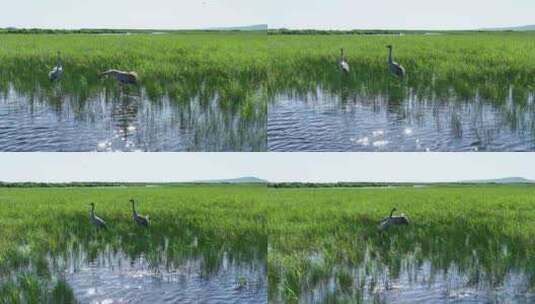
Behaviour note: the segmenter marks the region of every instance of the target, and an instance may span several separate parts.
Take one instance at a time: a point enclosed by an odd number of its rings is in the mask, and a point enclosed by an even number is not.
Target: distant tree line
[[[535,185],[531,183],[510,183],[488,182],[484,183],[472,182],[460,182],[430,183],[391,183],[369,182],[348,182],[326,183],[311,183],[290,182],[286,183],[269,183],[268,188],[358,188],[389,187],[415,187],[438,186],[445,187],[480,186],[506,186],[510,185],[525,186],[531,187]]]
[[[78,29],[74,30],[58,29],[50,29],[28,28],[3,28],[5,29],[0,29],[0,33],[15,34],[124,34],[129,32],[125,30],[109,29]]]
[[[5,34],[117,34],[140,33],[152,33],[156,32],[167,33],[184,33],[189,32],[193,33],[198,32],[208,32],[212,33],[225,32],[231,32],[235,33],[248,32],[248,33],[255,32],[262,32],[260,31],[243,31],[238,29],[220,30],[209,30],[211,29],[203,30],[166,30],[144,29],[71,29],[51,29],[29,28],[0,28],[0,33]]]
[[[166,32],[166,33],[201,32],[265,32],[265,30],[252,31],[246,31],[238,29],[219,30],[217,29],[191,30],[167,30],[145,29],[52,29],[30,28],[0,28],[0,33],[15,34],[116,34],[139,33]],[[492,32],[490,31],[433,31],[411,30],[330,30],[301,29],[299,30],[282,28],[280,29],[270,29],[267,31],[268,35],[390,35],[413,34],[440,33],[455,33]],[[513,32],[511,29],[502,32]]]
[[[268,35],[391,35],[414,34],[420,34],[443,33],[463,33],[486,32],[490,31],[473,30],[475,31],[440,31],[410,30],[357,30],[359,29],[351,30],[325,30],[303,29],[298,30],[292,29],[280,28],[282,29],[272,29],[268,30]]]
[[[447,187],[472,186],[476,185],[481,186],[489,185],[490,186],[510,185],[527,186],[531,187],[535,185],[531,183],[495,183],[491,182],[487,183],[468,182],[432,183],[427,184],[423,183],[392,183],[370,182],[347,182],[325,183],[282,182],[284,183],[268,183],[267,188],[358,188],[389,187],[413,187],[442,186]],[[209,183],[200,182],[156,183],[132,183],[110,182],[83,182],[61,183],[48,183],[16,182],[12,183],[6,182],[0,182],[0,188],[49,188],[53,187],[58,188],[81,187],[132,187],[169,186],[257,186],[263,184],[257,183],[229,183],[225,182]]]
[[[272,183],[268,184],[268,187],[273,188],[339,188],[346,187],[350,188],[369,187],[378,187],[401,186],[411,186],[415,184],[386,183],[370,182],[347,182],[325,183],[307,183],[291,182],[286,183]]]
[[[134,184],[113,183],[91,182],[85,182],[63,183],[40,183],[26,182],[14,183],[0,182],[0,188],[32,188],[55,187],[66,187],[64,188],[71,187],[114,187],[121,186],[132,185]]]
[[[132,183],[124,182],[82,182],[60,183],[29,182],[0,182],[0,188],[52,188],[87,187],[138,187],[161,186],[228,186],[252,186],[263,185],[258,183],[241,183],[219,182],[210,183],[200,182],[180,182],[158,183],[145,183],[141,182],[137,183],[133,182]]]
[[[267,34],[274,35],[345,35],[381,35],[379,34],[387,35],[387,34],[391,35],[400,34],[406,32],[409,34],[409,31],[382,30],[318,30],[308,29],[296,30],[281,28],[283,29],[270,29]],[[411,33],[419,33],[416,31],[412,31]]]

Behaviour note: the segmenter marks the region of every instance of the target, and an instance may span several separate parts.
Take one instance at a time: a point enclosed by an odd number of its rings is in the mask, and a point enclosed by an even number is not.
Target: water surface
[[[26,152],[41,151],[51,152],[110,151],[264,151],[266,143],[265,130],[265,109],[254,100],[244,104],[237,101],[221,101],[217,95],[205,97],[193,94],[187,98],[175,99],[166,94],[159,96],[152,96],[143,88],[133,88],[103,87],[85,97],[83,93],[67,93],[60,84],[46,91],[36,88],[24,93],[19,92],[11,85],[4,94],[0,93],[0,151]]]
[[[497,286],[493,286],[487,282],[478,282],[453,264],[447,271],[434,270],[429,260],[421,265],[406,265],[398,277],[391,277],[387,269],[376,274],[366,274],[364,267],[347,271],[353,280],[348,288],[353,289],[353,292],[343,291],[337,283],[337,278],[333,276],[304,295],[299,303],[325,303],[328,299],[341,301],[350,299],[357,300],[367,303],[423,303],[511,303],[526,304],[535,302],[535,293],[531,291],[526,283],[527,279],[522,273],[510,272],[502,283]]]
[[[337,264],[327,270],[328,274],[320,277],[317,273],[308,278],[299,298],[299,303],[324,303],[349,302],[376,303],[509,303],[535,303],[535,290],[525,269],[506,266],[497,262],[490,270],[478,262],[478,258],[474,255],[472,264],[461,266],[453,262],[446,265],[440,265],[440,258],[431,259],[418,257],[414,255],[404,256],[397,260],[391,261],[392,265],[386,265],[376,253],[372,254],[368,252],[363,262],[357,266],[349,264]],[[310,257],[312,267],[319,266],[324,262],[322,256],[317,254]],[[283,297],[279,295],[274,298],[274,302],[280,303],[284,302]]]
[[[279,94],[268,106],[268,151],[405,151],[409,152],[432,151],[535,151],[535,108],[533,94],[519,102],[513,99],[513,94],[503,100],[490,101],[477,94],[472,98],[461,98],[454,95],[445,97],[431,96],[422,98],[411,92],[392,96],[387,94],[383,95],[353,94],[345,92],[334,94],[318,89],[307,94]]]
[[[131,257],[122,252],[114,252],[109,250],[92,259],[82,252],[72,257],[63,265],[64,269],[60,274],[72,289],[77,300],[81,303],[212,303],[267,303],[267,289],[265,264],[260,261],[252,261],[248,263],[243,263],[232,260],[227,254],[223,253],[220,263],[216,268],[206,273],[203,259],[197,258],[190,258],[177,265],[164,260],[160,263],[153,263],[144,256]]]

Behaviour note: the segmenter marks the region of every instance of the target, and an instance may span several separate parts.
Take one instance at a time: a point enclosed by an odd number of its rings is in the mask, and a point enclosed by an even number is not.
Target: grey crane
[[[388,64],[389,69],[392,74],[398,77],[403,78],[406,76],[406,72],[405,68],[398,63],[393,60],[393,46],[388,44],[387,48],[389,49]]]
[[[388,229],[392,226],[401,225],[407,225],[409,224],[409,220],[405,215],[395,216],[392,214],[398,209],[394,208],[393,208],[389,216],[385,217],[380,223],[378,228],[380,229],[378,230],[384,231]]]
[[[50,81],[55,81],[60,79],[63,73],[63,66],[59,50],[57,54],[57,59],[56,66],[52,68],[52,70],[48,73],[48,77]]]
[[[149,221],[149,217],[147,216],[145,217],[140,215],[136,212],[135,205],[135,201],[132,199],[130,199],[130,201],[132,205],[133,218],[134,222],[143,227],[148,227],[150,223]]]
[[[104,76],[111,77],[118,81],[119,83],[124,84],[134,84],[134,85],[138,83],[138,76],[136,72],[129,71],[131,72],[122,71],[114,69],[111,69],[101,73],[101,76]]]
[[[107,229],[107,226],[105,221],[99,217],[95,215],[95,205],[94,203],[90,203],[91,208],[90,217],[90,221],[95,227],[100,228]]]
[[[342,47],[340,51],[341,53],[340,57],[338,63],[338,64],[341,70],[345,72],[345,73],[349,73],[350,72],[350,68],[348,63],[345,57],[344,50]]]

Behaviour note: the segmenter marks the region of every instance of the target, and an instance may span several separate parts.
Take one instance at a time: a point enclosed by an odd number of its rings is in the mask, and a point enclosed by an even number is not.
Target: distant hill
[[[521,177],[507,177],[505,178],[492,179],[484,180],[477,180],[463,181],[460,183],[469,183],[488,184],[492,183],[497,184],[526,184],[535,183],[535,181],[531,180]]]
[[[195,183],[219,183],[240,184],[266,184],[269,182],[265,180],[255,177],[242,177],[238,178],[230,179],[212,180],[208,180],[198,181]]]
[[[482,30],[489,31],[535,31],[535,25],[526,25],[524,26],[511,27],[493,28],[486,28]]]
[[[266,24],[260,24],[256,25],[243,26],[231,27],[210,28],[207,30],[224,31],[267,31],[268,29],[268,25]]]

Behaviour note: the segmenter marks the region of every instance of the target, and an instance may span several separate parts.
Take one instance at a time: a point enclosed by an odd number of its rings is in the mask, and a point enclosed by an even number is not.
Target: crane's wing
[[[349,64],[348,63],[344,61],[343,63],[342,61],[342,67],[344,71],[349,72],[350,70]]]
[[[105,226],[106,224],[106,222],[101,218],[97,216],[95,216],[96,221],[100,223],[98,224],[100,224]]]
[[[405,68],[400,64],[396,62],[394,62],[393,65],[394,65],[399,76],[405,76],[406,72]]]

